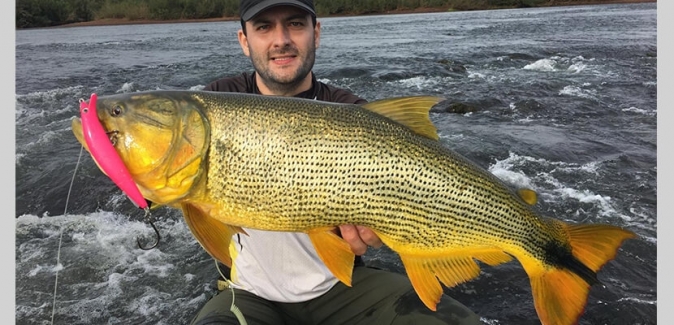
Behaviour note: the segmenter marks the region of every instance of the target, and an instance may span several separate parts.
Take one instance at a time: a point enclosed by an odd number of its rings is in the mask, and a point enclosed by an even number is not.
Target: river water
[[[321,81],[349,89],[368,100],[407,95],[440,95],[449,99],[430,114],[443,143],[515,187],[530,187],[539,193],[538,208],[543,214],[569,222],[610,223],[636,232],[639,238],[625,242],[615,259],[597,275],[604,286],[593,286],[581,324],[656,324],[657,303],[657,166],[656,162],[657,88],[656,3],[648,3],[335,18],[322,19],[322,38],[314,71]],[[158,89],[198,89],[218,78],[252,70],[236,41],[238,21],[21,30],[16,31],[16,95],[15,104],[16,154],[15,270],[16,274],[16,324],[49,324],[53,310],[55,324],[185,324],[215,291],[216,273],[211,259],[194,240],[177,210],[159,209],[157,226],[164,237],[158,248],[148,251],[137,249],[136,238],[153,234],[135,207],[98,169],[86,152],[79,161],[81,147],[72,134],[70,122],[78,113],[78,100],[95,92],[100,95]],[[479,278],[445,291],[477,312],[485,324],[538,324],[527,276],[517,261],[495,267],[485,266]],[[368,251],[364,258],[371,265],[404,273],[398,257],[386,248]],[[449,113],[446,108],[460,106],[472,108],[469,113]],[[56,299],[53,305],[57,273]]]

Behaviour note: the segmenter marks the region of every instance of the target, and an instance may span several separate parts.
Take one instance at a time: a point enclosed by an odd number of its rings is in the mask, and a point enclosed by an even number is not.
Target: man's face
[[[305,11],[292,6],[277,6],[262,12],[252,19],[246,22],[246,35],[240,30],[238,35],[244,54],[251,58],[252,63],[259,76],[267,87],[273,90],[284,90],[297,87],[304,81],[314,65],[315,51],[319,44],[320,34],[320,25],[318,21],[313,27],[311,15]]]

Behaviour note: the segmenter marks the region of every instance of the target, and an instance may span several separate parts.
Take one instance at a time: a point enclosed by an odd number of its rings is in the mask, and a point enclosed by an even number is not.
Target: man
[[[405,275],[365,267],[359,255],[364,254],[369,246],[377,248],[383,245],[381,241],[369,228],[351,225],[343,225],[334,230],[351,245],[356,257],[351,288],[346,286],[335,278],[318,257],[308,236],[302,233],[274,232],[245,229],[247,235],[235,235],[230,250],[232,256],[231,289],[222,292],[208,301],[195,317],[192,324],[238,324],[244,321],[250,324],[479,324],[479,317],[454,299],[444,295],[435,312],[430,311],[420,300]],[[218,80],[206,86],[204,90],[254,93],[264,95],[292,96],[333,102],[361,104],[367,102],[346,90],[330,86],[318,81],[312,71],[316,50],[320,41],[320,22],[316,21],[315,9],[312,0],[279,1],[269,0],[242,0],[240,4],[241,29],[238,33],[238,39],[244,54],[251,59],[255,72]],[[236,312],[230,311],[234,299]]]

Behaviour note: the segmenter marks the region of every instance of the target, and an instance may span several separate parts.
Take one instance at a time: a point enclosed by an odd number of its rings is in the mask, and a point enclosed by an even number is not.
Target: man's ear
[[[321,33],[320,29],[321,25],[320,26],[320,21],[317,21],[314,30],[315,48],[318,48],[320,44],[320,33]]]
[[[238,32],[238,40],[241,47],[243,51],[244,55],[248,56],[249,58],[250,54],[248,44],[247,36],[244,33],[242,29],[241,28]]]

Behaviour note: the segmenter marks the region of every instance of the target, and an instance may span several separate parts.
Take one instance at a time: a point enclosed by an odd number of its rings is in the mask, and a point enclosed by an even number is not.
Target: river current
[[[408,95],[440,95],[448,99],[430,114],[443,143],[516,187],[528,187],[538,192],[540,213],[569,222],[617,224],[636,233],[639,237],[625,242],[615,258],[598,273],[603,286],[593,286],[581,324],[656,324],[657,296],[657,76],[656,3],[647,3],[418,14],[322,18],[322,37],[314,71],[320,81],[348,89],[369,100]],[[78,100],[95,92],[99,95],[161,89],[200,89],[213,80],[253,70],[236,41],[239,22],[192,23],[38,29],[16,31],[15,145],[16,197],[15,226],[16,324],[50,324],[53,310],[55,324],[185,324],[215,291],[216,272],[211,259],[193,238],[177,210],[159,209],[157,226],[164,237],[159,247],[145,252],[136,247],[136,238],[153,234],[141,214],[85,153],[71,132],[71,119],[78,115]],[[444,291],[478,313],[484,324],[539,324],[533,304],[528,277],[517,261],[494,267],[483,266],[480,277]],[[387,248],[368,251],[364,258],[369,265],[404,273],[399,257]],[[467,112],[449,112],[456,107],[469,108]],[[58,272],[58,285],[54,302],[54,284]]]

